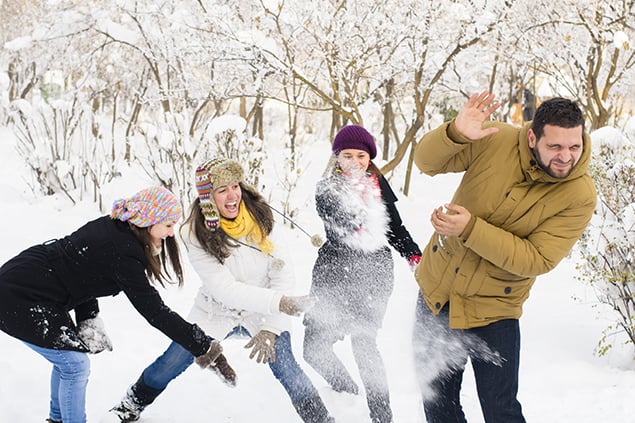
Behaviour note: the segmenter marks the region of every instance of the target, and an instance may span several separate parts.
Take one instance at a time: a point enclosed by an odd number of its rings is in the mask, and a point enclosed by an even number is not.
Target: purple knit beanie
[[[349,125],[341,128],[333,140],[332,150],[335,155],[339,154],[343,149],[353,149],[362,150],[368,152],[371,160],[375,158],[377,151],[373,136],[364,128],[358,125]]]
[[[176,223],[182,217],[182,209],[179,201],[173,193],[163,187],[157,186],[143,189],[130,198],[120,199],[114,202],[112,211],[110,217],[116,219],[126,222],[127,221],[141,228],[149,227],[155,224],[162,223]]]

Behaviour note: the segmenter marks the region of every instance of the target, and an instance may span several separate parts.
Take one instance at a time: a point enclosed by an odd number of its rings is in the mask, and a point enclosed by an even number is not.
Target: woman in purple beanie
[[[111,296],[123,291],[132,304],[149,323],[197,357],[197,362],[202,368],[229,369],[219,342],[206,335],[197,325],[188,323],[164,304],[152,282],[162,285],[168,281],[168,262],[180,285],[184,282],[177,244],[174,238],[174,226],[182,214],[181,204],[170,191],[161,187],[152,187],[140,191],[130,198],[118,200],[113,205],[112,213],[89,222],[68,236],[30,247],[0,267],[0,330],[18,339],[53,365],[50,381],[50,406],[48,423],[86,423],[85,400],[90,364],[87,354],[113,349],[99,317],[98,297]],[[75,320],[69,314],[74,310]]]
[[[366,393],[372,423],[392,422],[388,388],[384,366],[376,342],[377,333],[382,324],[387,305],[394,283],[393,261],[389,244],[414,267],[420,261],[421,251],[403,224],[395,204],[397,198],[380,171],[372,162],[377,152],[373,136],[358,124],[342,127],[334,139],[332,149],[337,161],[330,175],[318,182],[316,190],[316,208],[324,224],[327,240],[320,249],[313,269],[311,295],[318,298],[316,306],[305,313],[304,358],[330,385],[336,391],[357,394],[359,388],[333,350],[334,343],[350,334],[352,349]]]

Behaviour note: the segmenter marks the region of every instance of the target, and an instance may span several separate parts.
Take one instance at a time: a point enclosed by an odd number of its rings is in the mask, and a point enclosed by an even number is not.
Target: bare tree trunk
[[[253,125],[252,134],[257,135],[259,139],[264,140],[264,100],[261,93],[259,93],[256,99],[254,106],[254,110]]]
[[[24,88],[21,93],[20,96],[21,99],[25,99],[30,92],[35,86],[38,80],[36,69],[36,65],[35,62],[32,62],[31,67],[32,72],[31,77],[29,81]]]
[[[113,104],[111,124],[111,154],[113,166],[114,166],[116,160],[115,137],[115,129],[117,117],[118,109],[118,101],[119,91],[117,88],[113,96]],[[113,168],[112,170],[114,173],[115,169]]]
[[[99,127],[95,119],[95,117],[100,108],[99,92],[92,97],[91,106],[91,133],[95,140],[99,138]]]
[[[239,100],[239,115],[247,120],[247,106],[246,101],[247,101],[245,96],[241,96]]]
[[[19,81],[18,80],[19,76],[17,71],[15,62],[10,62],[8,65],[7,73],[9,80],[9,86],[8,91],[9,101],[13,101],[17,98],[18,86]]]
[[[125,141],[126,145],[124,159],[129,165],[131,161],[131,147],[129,139],[132,134],[133,129],[137,122],[141,111],[142,105],[141,98],[146,91],[147,87],[143,87],[142,93],[135,96],[134,104],[132,113],[127,126],[125,133]]]
[[[406,173],[404,183],[404,188],[403,192],[406,197],[409,193],[409,188],[412,175],[414,156],[414,150],[416,146],[416,142],[410,142],[410,149],[408,157]]]
[[[388,160],[389,151],[391,127],[394,127],[394,112],[392,106],[392,96],[394,85],[394,79],[391,78],[390,80],[386,81],[385,88],[385,96],[384,103],[382,106],[383,123],[382,132],[383,139],[382,160]]]
[[[195,111],[192,120],[189,130],[189,136],[192,138],[202,118],[203,112],[207,106],[210,102],[210,98],[208,97],[203,101]]]

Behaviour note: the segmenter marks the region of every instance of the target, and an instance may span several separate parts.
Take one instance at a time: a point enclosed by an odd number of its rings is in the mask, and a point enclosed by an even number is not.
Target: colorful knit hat
[[[123,221],[127,221],[141,228],[149,227],[155,224],[162,223],[173,223],[179,221],[182,215],[182,209],[180,203],[172,192],[163,187],[157,186],[143,189],[127,199],[120,199],[114,202],[110,218]]]
[[[205,219],[206,227],[212,231],[216,230],[219,224],[220,215],[213,198],[213,193],[216,188],[235,182],[244,183],[244,172],[242,166],[234,160],[226,158],[215,158],[209,160],[202,164],[196,169],[195,176],[195,182],[200,202],[200,207]]]
[[[375,158],[377,153],[376,146],[373,136],[364,128],[358,125],[349,125],[341,128],[334,138],[332,146],[332,150],[335,155],[339,154],[343,149],[353,149],[362,150],[368,152],[371,160]]]

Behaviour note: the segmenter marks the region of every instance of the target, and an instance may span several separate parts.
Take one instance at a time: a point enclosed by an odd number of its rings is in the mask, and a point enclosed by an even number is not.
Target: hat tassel
[[[270,205],[269,206],[270,208],[299,229],[306,235],[311,239],[311,241],[312,245],[316,247],[320,247],[324,242],[322,238],[317,234],[311,235],[306,231],[299,225],[294,221],[283,213],[279,211]]]

